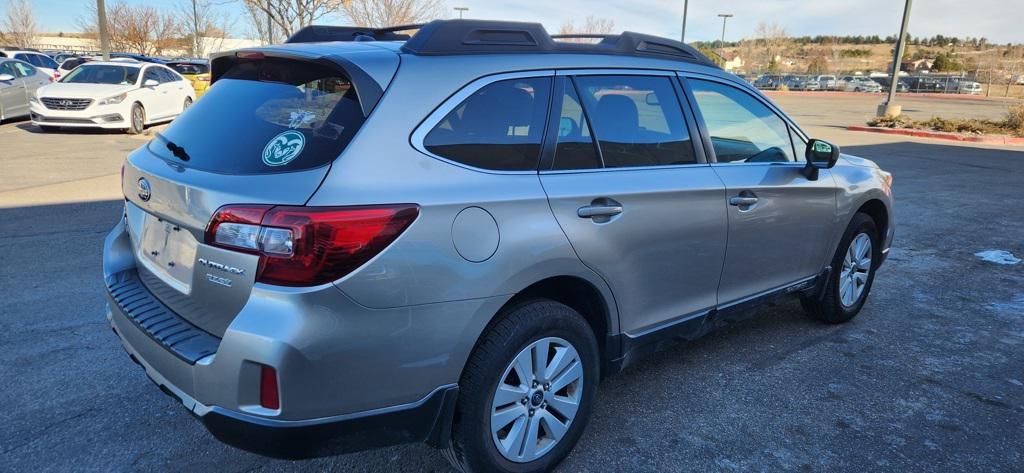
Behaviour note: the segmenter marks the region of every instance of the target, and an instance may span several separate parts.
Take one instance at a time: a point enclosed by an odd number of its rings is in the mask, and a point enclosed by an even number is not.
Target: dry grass
[[[1009,107],[1005,116],[1002,120],[971,119],[965,119],[933,117],[926,120],[915,120],[905,115],[894,117],[876,117],[867,122],[868,126],[878,127],[925,130],[976,135],[1009,135],[1024,137],[1024,104],[1017,104]]]

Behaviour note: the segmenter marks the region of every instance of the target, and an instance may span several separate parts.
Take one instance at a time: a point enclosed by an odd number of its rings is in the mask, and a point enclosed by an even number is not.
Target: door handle
[[[578,208],[578,216],[582,218],[609,217],[617,215],[622,213],[623,209],[621,205],[590,205]]]
[[[755,204],[759,201],[757,197],[743,196],[734,196],[729,199],[729,204],[733,206],[750,206]]]

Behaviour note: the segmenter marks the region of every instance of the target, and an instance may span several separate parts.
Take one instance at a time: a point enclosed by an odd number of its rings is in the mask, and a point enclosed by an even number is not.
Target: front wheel
[[[140,104],[136,103],[132,105],[130,116],[130,121],[127,133],[134,135],[142,133],[145,121],[145,112],[143,108]]]
[[[186,97],[183,104],[182,113],[185,111],[192,105],[193,101],[191,97]]]
[[[443,452],[453,465],[462,472],[513,472],[518,473],[550,471],[566,457],[580,437],[589,417],[599,379],[599,356],[596,338],[587,322],[574,310],[562,304],[544,299],[534,299],[516,305],[503,313],[474,349],[460,381],[460,392],[452,429],[452,444]]]
[[[848,321],[858,314],[862,308],[870,291],[881,254],[881,243],[875,223],[871,217],[862,213],[857,213],[851,221],[832,261],[832,270],[820,299],[813,297],[801,299],[802,306],[811,317],[830,323],[840,323]]]

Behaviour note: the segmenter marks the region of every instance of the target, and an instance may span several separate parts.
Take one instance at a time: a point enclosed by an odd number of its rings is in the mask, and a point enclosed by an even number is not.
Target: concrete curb
[[[769,96],[805,96],[828,97],[854,97],[877,96],[883,99],[887,92],[878,93],[835,91],[790,91],[762,90],[762,92]],[[982,95],[931,93],[896,93],[897,97],[906,98],[929,98],[949,100],[994,101],[1017,101],[1021,98],[1013,97],[986,97]]]
[[[1024,146],[1024,138],[1004,135],[966,135],[954,133],[924,130],[904,129],[852,125],[847,127],[847,131],[869,132],[887,134],[929,138],[972,143],[1007,145]]]

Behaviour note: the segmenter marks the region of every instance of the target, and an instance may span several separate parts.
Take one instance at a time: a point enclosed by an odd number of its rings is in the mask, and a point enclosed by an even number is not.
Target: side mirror
[[[144,81],[143,86],[146,87],[155,87],[159,85],[159,82],[153,79],[149,79]]]
[[[0,74],[0,81],[5,82],[13,81],[16,78],[12,75],[8,74]]]
[[[811,139],[807,144],[805,153],[806,165],[803,170],[805,177],[810,180],[818,180],[819,169],[828,169],[834,167],[838,160],[840,155],[840,147],[822,140],[815,139]]]

